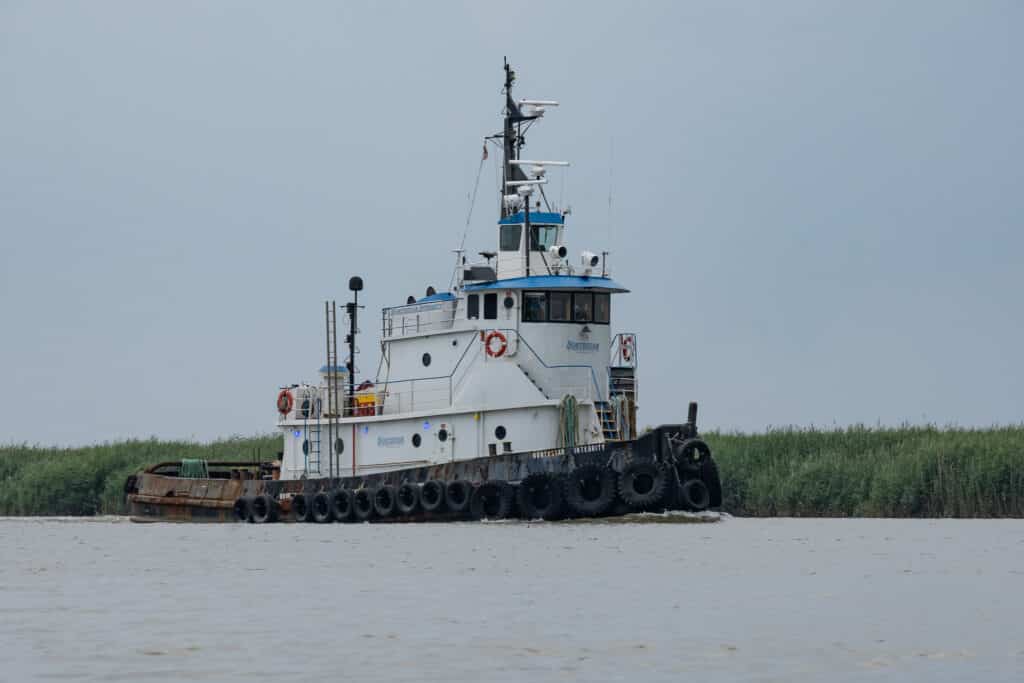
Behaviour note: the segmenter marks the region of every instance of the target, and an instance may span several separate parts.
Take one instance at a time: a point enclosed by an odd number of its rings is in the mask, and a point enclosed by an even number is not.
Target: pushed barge
[[[506,62],[504,130],[484,139],[484,160],[490,144],[502,149],[498,251],[480,251],[481,262],[469,262],[460,246],[449,292],[427,288],[425,296],[382,310],[380,362],[375,379],[356,382],[360,277],[350,278],[346,362],[338,363],[335,303],[326,302],[326,361],[319,382],[283,386],[275,402],[284,445],[277,461],[266,463],[184,461],[158,464],[128,478],[125,488],[131,516],[135,521],[368,522],[501,518],[554,519],[677,509],[698,511],[721,506],[721,485],[709,447],[697,436],[697,405],[691,402],[685,424],[662,425],[637,437],[637,335],[630,333],[611,334],[611,297],[629,291],[609,277],[607,252],[582,251],[578,265],[568,256],[565,210],[551,204],[544,192],[548,172],[568,163],[522,159],[524,135],[557,101],[512,99],[515,74]]]

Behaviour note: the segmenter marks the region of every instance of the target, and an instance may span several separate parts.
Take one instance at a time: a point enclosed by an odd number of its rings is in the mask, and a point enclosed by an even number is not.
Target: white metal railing
[[[525,338],[517,334],[515,330],[501,330],[505,333],[518,336],[520,355],[517,360],[521,368],[534,382],[548,398],[559,398],[570,393],[578,399],[595,401],[604,400],[606,392],[601,389],[597,374],[593,366],[584,364],[547,364]]]
[[[440,301],[416,303],[382,309],[382,339],[388,339],[440,331],[451,329],[454,325],[457,303],[457,299],[440,300]]]
[[[288,416],[279,416],[279,421],[315,422],[321,418],[390,415],[451,407],[458,392],[484,353],[484,345],[479,335],[473,335],[450,374],[435,377],[389,380],[349,395],[346,387],[340,387],[334,405],[339,407],[335,416],[327,414],[327,385],[297,387],[292,390],[301,394]],[[515,329],[500,329],[508,340],[510,348],[517,349],[515,363],[539,389],[546,398],[557,399],[570,393],[578,399],[594,401],[605,400],[607,392],[598,381],[598,375],[593,366],[582,364],[548,364]],[[605,387],[609,386],[607,377],[603,377]]]
[[[637,334],[626,332],[616,334],[613,338],[610,346],[611,356],[609,365],[613,367],[625,367],[636,368],[638,359],[637,352]]]

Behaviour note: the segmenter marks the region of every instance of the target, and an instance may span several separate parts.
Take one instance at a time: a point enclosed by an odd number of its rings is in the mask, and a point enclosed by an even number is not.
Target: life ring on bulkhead
[[[505,354],[508,346],[507,339],[503,333],[497,330],[493,330],[487,334],[484,342],[487,355],[493,358],[498,358]],[[492,346],[492,342],[497,339],[499,343],[496,349]]]
[[[276,404],[278,411],[282,416],[290,413],[294,404],[294,398],[290,390],[286,389],[282,389],[278,395]]]
[[[623,361],[627,363],[631,361],[633,354],[633,338],[630,334],[626,336],[623,336],[620,342],[620,350]]]

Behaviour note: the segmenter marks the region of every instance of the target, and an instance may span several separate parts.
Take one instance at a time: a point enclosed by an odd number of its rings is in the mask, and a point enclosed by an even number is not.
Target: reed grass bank
[[[724,495],[723,509],[735,515],[756,516],[981,517],[1024,517],[1024,426],[983,429],[920,427],[884,428],[855,427],[832,430],[788,428],[774,429],[762,434],[706,433],[721,472]],[[227,439],[205,444],[157,440],[120,442],[80,448],[54,449],[20,445],[0,447],[0,515],[75,515],[124,513],[123,485],[127,476],[152,463],[185,458],[216,460],[272,459],[280,447],[279,435]]]

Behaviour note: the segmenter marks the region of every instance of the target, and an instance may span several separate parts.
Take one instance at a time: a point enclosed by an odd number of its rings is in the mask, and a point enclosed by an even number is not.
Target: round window
[[[515,302],[514,298],[510,296],[506,296],[503,302],[505,309],[510,309],[514,307]]]
[[[422,357],[422,362],[425,367],[430,365],[431,361],[431,355],[428,353],[424,353]]]
[[[447,430],[443,428],[438,431],[438,438],[442,443],[448,440],[449,434]]]
[[[505,427],[500,425],[495,428],[495,437],[499,440],[504,440],[507,434]]]
[[[411,440],[414,447],[420,447],[422,439],[420,433],[414,433]]]
[[[337,437],[334,443],[334,449],[335,453],[340,454],[344,452],[344,442],[341,437]]]

